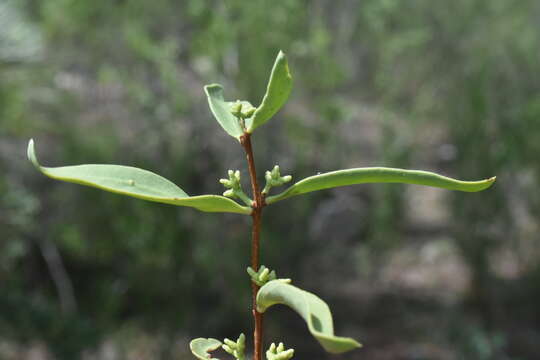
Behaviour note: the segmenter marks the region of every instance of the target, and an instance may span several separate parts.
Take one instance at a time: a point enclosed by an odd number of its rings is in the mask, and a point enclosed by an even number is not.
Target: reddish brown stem
[[[252,237],[251,260],[251,267],[257,272],[259,268],[260,238],[262,214],[262,210],[265,205],[264,200],[257,181],[257,177],[250,134],[246,132],[240,139],[241,144],[245,151],[247,159],[254,203],[253,202],[252,221]],[[263,331],[263,314],[258,312],[256,308],[256,298],[259,286],[252,282],[252,311],[254,319],[254,351],[253,360],[262,360]]]
[[[252,312],[254,319],[254,349],[253,360],[262,360],[263,333],[263,314],[258,312],[256,308],[256,297],[260,287],[252,281]],[[258,271],[259,265],[259,249],[260,227],[262,211],[261,207],[258,211],[254,209],[252,216],[253,220],[252,235],[252,250],[251,267],[256,271]]]

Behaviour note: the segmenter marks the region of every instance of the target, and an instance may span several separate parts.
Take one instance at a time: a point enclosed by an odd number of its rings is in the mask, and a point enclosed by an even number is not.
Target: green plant
[[[284,304],[297,312],[306,321],[309,331],[327,352],[341,353],[361,346],[355,339],[334,335],[332,315],[326,303],[315,295],[291,285],[289,279],[278,279],[275,272],[259,264],[259,248],[263,209],[267,206],[290,197],[314,191],[348,185],[367,183],[402,183],[423,185],[468,192],[482,191],[493,184],[495,177],[479,181],[461,181],[429,172],[379,167],[346,169],[311,176],[295,183],[280,193],[270,196],[271,188],[281,186],[293,180],[290,175],[282,176],[278,165],[265,174],[266,184],[263,189],[259,186],[251,140],[252,132],[271,119],[286,102],[292,87],[292,79],[285,56],[281,51],[277,57],[270,76],[265,96],[259,106],[255,107],[246,101],[229,102],[224,100],[222,87],[216,83],[205,87],[211,111],[224,130],[238,141],[245,151],[251,184],[252,199],[242,190],[240,170],[229,170],[227,179],[220,179],[226,190],[222,195],[210,195],[190,196],[171,181],[151,172],[133,167],[113,165],[84,165],[60,167],[42,167],[35,156],[34,144],[31,139],[28,146],[28,157],[37,169],[51,178],[100,188],[104,190],[147,200],[175,205],[192,207],[205,212],[226,212],[250,215],[252,219],[251,266],[246,269],[251,278],[254,324],[253,359],[258,360],[262,359],[263,331],[263,315],[273,304]],[[198,359],[212,359],[208,353],[221,347],[238,360],[245,359],[245,337],[242,333],[236,342],[225,338],[223,342],[210,338],[199,338],[192,341],[189,347]],[[290,359],[294,353],[293,349],[285,350],[284,344],[271,345],[266,354],[268,360]],[[239,199],[243,205],[234,200]]]

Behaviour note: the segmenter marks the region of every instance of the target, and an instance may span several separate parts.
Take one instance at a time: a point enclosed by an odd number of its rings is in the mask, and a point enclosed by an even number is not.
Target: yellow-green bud
[[[242,117],[242,104],[238,99],[231,107],[231,113],[235,116],[239,118]]]

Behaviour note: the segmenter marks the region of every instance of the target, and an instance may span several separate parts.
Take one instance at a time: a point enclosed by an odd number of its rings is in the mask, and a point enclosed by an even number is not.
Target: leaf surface
[[[283,304],[295,310],[306,322],[310,332],[322,346],[327,351],[333,353],[340,353],[355,349],[362,346],[357,341],[351,338],[343,337],[338,337],[334,335],[333,322],[332,316],[328,306],[325,302],[315,295],[279,280],[272,280],[261,287],[257,295],[257,311],[264,312],[271,306],[277,304]]]
[[[192,207],[204,212],[228,212],[244,214],[251,214],[251,209],[240,205],[232,200],[223,196],[213,195],[189,196],[180,188],[169,180],[149,171],[133,167],[117,165],[93,164],[57,167],[44,167],[39,164],[35,152],[33,139],[29,141],[27,153],[29,159],[37,169],[47,176],[55,179],[98,188],[107,191],[151,201],[175,205]]]
[[[266,202],[270,204],[293,196],[320,190],[343,186],[367,183],[400,183],[422,185],[466,192],[475,192],[484,190],[490,187],[495,181],[496,177],[478,181],[463,181],[447,177],[431,172],[416,170],[408,170],[395,168],[375,167],[368,167],[364,168],[356,168],[336,171],[320,174],[306,178],[294,184],[281,193],[267,198]]]
[[[243,130],[240,125],[237,118],[231,113],[231,102],[224,101],[222,85],[216,84],[212,84],[204,86],[205,93],[206,93],[211,111],[218,122],[227,133],[238,140],[243,133]]]
[[[292,89],[292,77],[289,70],[287,59],[284,53],[280,51],[276,58],[268,83],[266,92],[261,103],[255,112],[252,118],[246,120],[247,131],[251,133],[254,130],[266,122],[277,113],[280,108],[284,105],[287,100]]]
[[[212,360],[210,359],[219,360],[215,358],[213,358],[207,353],[218,349],[222,344],[219,340],[211,338],[196,338],[190,342],[190,350],[198,359],[203,360]]]

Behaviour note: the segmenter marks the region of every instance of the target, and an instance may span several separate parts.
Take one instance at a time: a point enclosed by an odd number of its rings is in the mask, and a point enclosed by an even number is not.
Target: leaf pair
[[[55,179],[99,188],[107,191],[151,201],[175,205],[192,207],[201,211],[210,212],[226,212],[244,214],[251,214],[251,207],[243,206],[228,198],[218,195],[210,195],[190,196],[172,182],[152,172],[134,167],[116,165],[94,164],[58,167],[42,167],[36,157],[33,140],[29,141],[28,148],[28,157],[35,167],[44,174]],[[402,183],[423,185],[461,191],[474,192],[486,189],[494,183],[495,177],[479,181],[462,181],[442,176],[431,172],[378,167],[340,170],[321,174],[306,178],[294,184],[280,194],[267,197],[266,203],[271,204],[290,197],[314,191],[343,186],[365,183]]]
[[[292,89],[292,79],[285,54],[280,51],[275,61],[268,83],[266,92],[260,105],[251,116],[245,119],[244,129],[238,117],[234,115],[232,109],[238,103],[226,101],[224,99],[222,86],[218,84],[213,84],[205,86],[205,91],[207,95],[210,108],[217,121],[228,134],[238,139],[246,132],[251,133],[258,127],[262,125],[275,115],[280,108],[285,104]],[[239,102],[246,107],[253,107],[250,103],[246,101]]]

